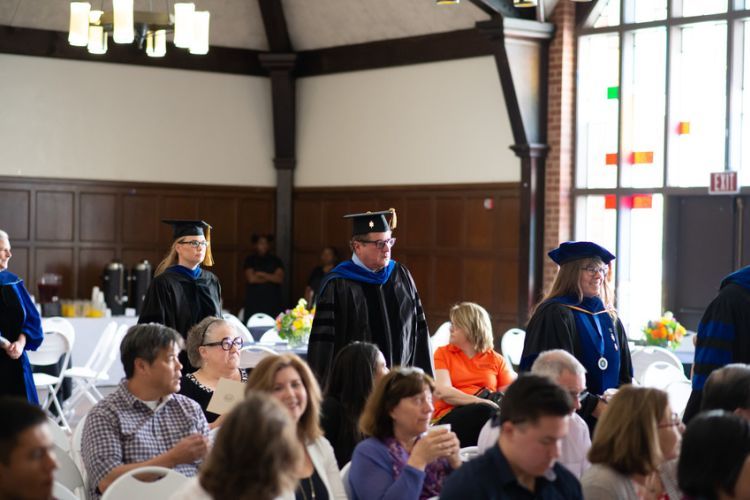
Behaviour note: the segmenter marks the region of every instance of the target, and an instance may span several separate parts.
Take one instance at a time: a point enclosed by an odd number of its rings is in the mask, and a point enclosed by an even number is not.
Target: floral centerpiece
[[[687,330],[676,320],[671,312],[667,311],[658,320],[650,321],[642,328],[642,332],[644,333],[647,345],[653,345],[675,349],[680,343]]]
[[[306,344],[308,341],[315,312],[315,308],[307,310],[307,301],[302,298],[292,310],[288,309],[284,312],[279,314],[276,319],[276,327],[281,338],[287,340],[291,346],[300,346]]]

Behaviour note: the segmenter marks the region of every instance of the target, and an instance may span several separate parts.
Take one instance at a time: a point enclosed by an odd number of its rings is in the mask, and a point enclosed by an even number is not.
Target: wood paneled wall
[[[397,242],[393,250],[393,257],[407,266],[413,275],[425,307],[431,333],[447,319],[449,308],[459,301],[474,301],[485,307],[493,318],[496,337],[510,327],[519,325],[518,317],[519,186],[514,183],[503,184],[359,188],[304,188],[295,191],[293,292],[301,296],[310,272],[318,263],[321,249],[328,245],[335,245],[343,259],[349,257],[350,222],[342,218],[343,214],[397,208],[398,226],[394,232]]]
[[[92,286],[101,285],[101,276],[104,266],[115,258],[121,260],[128,269],[141,260],[148,259],[155,267],[168,250],[172,240],[171,228],[159,222],[163,218],[202,219],[212,224],[212,246],[216,264],[212,269],[221,280],[225,307],[234,310],[240,307],[244,292],[242,277],[242,261],[251,250],[250,235],[254,232],[272,232],[274,225],[274,190],[270,188],[251,188],[170,184],[156,184],[0,177],[0,227],[9,233],[13,254],[9,269],[24,279],[31,293],[37,293],[36,282],[44,272],[55,272],[64,276],[62,298],[89,298]]]

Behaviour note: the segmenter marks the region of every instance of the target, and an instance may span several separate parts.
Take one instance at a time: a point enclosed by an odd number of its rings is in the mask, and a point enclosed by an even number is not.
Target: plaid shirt
[[[97,489],[99,482],[115,468],[121,465],[146,461],[166,452],[182,439],[192,434],[198,433],[208,437],[209,428],[200,406],[192,400],[178,394],[169,395],[154,411],[128,391],[127,381],[123,380],[116,391],[97,403],[86,417],[82,438],[82,457],[88,476],[88,486],[91,499],[98,499],[101,495]],[[186,476],[196,476],[199,461],[194,463],[177,465],[174,469]]]

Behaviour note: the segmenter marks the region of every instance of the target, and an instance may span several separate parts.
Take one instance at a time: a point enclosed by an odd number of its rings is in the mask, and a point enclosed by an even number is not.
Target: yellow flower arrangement
[[[641,329],[645,336],[647,345],[653,345],[675,349],[680,343],[687,330],[676,320],[671,312],[667,311],[658,320],[650,321]]]
[[[300,299],[294,308],[279,314],[276,319],[276,327],[281,338],[289,341],[290,345],[303,345],[307,343],[310,333],[315,312],[315,308],[307,310],[307,303],[305,299]]]

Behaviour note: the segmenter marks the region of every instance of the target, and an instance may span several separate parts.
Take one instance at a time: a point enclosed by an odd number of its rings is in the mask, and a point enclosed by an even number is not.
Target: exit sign
[[[709,194],[735,194],[739,192],[739,188],[737,176],[737,171],[725,171],[723,172],[716,172],[710,174]]]

